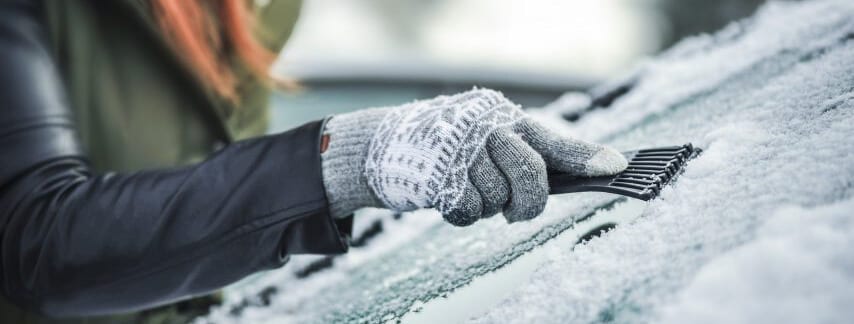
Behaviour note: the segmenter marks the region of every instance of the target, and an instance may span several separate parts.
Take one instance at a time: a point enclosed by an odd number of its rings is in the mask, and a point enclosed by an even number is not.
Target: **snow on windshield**
[[[849,304],[854,280],[854,220],[850,219],[854,198],[854,54],[854,3],[845,0],[768,4],[752,19],[732,25],[715,34],[690,38],[636,70],[634,88],[607,108],[590,112],[573,124],[558,122],[561,112],[577,109],[580,94],[542,109],[536,116],[571,135],[604,142],[623,150],[691,142],[706,151],[691,163],[675,185],[665,189],[638,218],[580,246],[551,254],[528,281],[485,313],[474,316],[474,322],[699,322],[760,321],[837,322],[854,316]],[[368,210],[356,216],[357,227],[379,220],[385,231],[366,246],[352,249],[348,254],[328,260],[332,266],[302,279],[299,272],[322,257],[297,255],[285,268],[256,276],[226,290],[226,303],[199,322],[374,322],[396,320],[426,301],[446,294],[503,265],[571,227],[578,220],[615,201],[614,195],[592,193],[552,196],[544,214],[532,221],[508,226],[499,215],[462,229],[444,224],[438,214],[427,210],[408,213],[398,220],[386,211]]]
[[[852,205],[854,193],[854,23],[854,3],[846,0],[796,3],[772,3],[762,9],[754,19],[729,27],[718,34],[690,39],[639,70],[642,75],[634,89],[608,109],[583,117],[572,131],[583,136],[607,138],[619,148],[692,141],[706,152],[691,163],[675,186],[665,190],[660,198],[651,202],[639,220],[556,257],[535,272],[534,279],[476,321],[483,322],[515,320],[527,322],[661,322],[662,313],[669,322],[697,322],[712,312],[709,323],[754,322],[843,322],[854,315],[851,306],[854,269]]]

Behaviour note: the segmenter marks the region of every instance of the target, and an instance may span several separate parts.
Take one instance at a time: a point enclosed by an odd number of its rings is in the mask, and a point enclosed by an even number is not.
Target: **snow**
[[[706,152],[691,163],[676,185],[669,188],[634,222],[553,259],[536,271],[533,279],[475,322],[658,322],[664,320],[687,322],[718,312],[723,323],[728,316],[766,322],[815,322],[854,315],[841,300],[852,301],[850,290],[854,267],[842,257],[854,249],[850,240],[826,247],[827,252],[815,254],[808,249],[789,250],[788,259],[777,261],[776,267],[731,273],[728,267],[750,267],[756,264],[726,264],[729,251],[750,244],[760,244],[742,253],[767,254],[757,230],[782,206],[792,204],[806,208],[825,208],[849,218],[853,210],[835,202],[850,200],[854,191],[854,50],[854,3],[845,0],[795,3],[773,3],[763,8],[754,19],[732,26],[715,35],[695,38],[683,43],[644,68],[639,84],[610,108],[582,118],[572,133],[610,140],[618,148],[692,141]],[[815,220],[812,212],[788,213],[787,220],[793,228],[810,228]],[[799,317],[767,316],[812,294],[822,295],[789,310]],[[739,297],[712,305],[712,286]],[[795,247],[810,236],[775,234]],[[775,286],[769,273],[792,280]],[[805,318],[811,305],[824,313]],[[788,290],[788,295],[775,295],[770,286],[777,291]],[[765,301],[744,304],[758,297]]]
[[[383,219],[385,232],[363,248],[353,249],[347,254],[335,259],[333,268],[299,280],[293,273],[313,260],[296,257],[285,268],[265,274],[226,291],[226,304],[214,310],[211,315],[197,321],[218,323],[233,321],[260,323],[346,322],[350,321],[375,322],[398,318],[409,312],[413,305],[445,294],[469,282],[476,277],[500,267],[572,226],[576,217],[583,217],[612,200],[613,196],[605,194],[582,194],[570,204],[556,202],[549,205],[545,214],[535,220],[510,227],[501,216],[496,216],[465,228],[457,228],[444,223],[438,212],[422,210],[407,214],[399,221],[392,220],[390,216]],[[235,316],[230,310],[269,286],[277,287],[280,292],[271,296],[268,303],[254,302],[252,307],[245,307]],[[356,215],[357,222],[364,215]],[[382,213],[374,210],[367,213]]]
[[[692,281],[678,296],[674,303],[663,308],[662,323],[844,323],[854,318],[854,311],[850,306],[854,298],[854,255],[850,249],[854,244],[854,199],[849,198],[841,202],[814,208],[793,206],[780,209],[758,229],[754,240],[718,257],[701,268]]]
[[[558,122],[561,112],[578,111],[588,97],[571,93],[535,115],[565,133],[627,149],[694,142],[705,153],[691,162],[676,184],[665,189],[659,198],[649,203],[640,217],[586,243],[551,254],[526,282],[485,313],[473,315],[472,322],[558,322],[843,322],[854,315],[851,307],[854,270],[854,219],[854,72],[854,3],[849,0],[827,0],[807,2],[769,3],[754,18],[730,25],[716,34],[693,37],[643,65],[626,78],[638,83],[608,108],[594,111],[572,124]],[[335,258],[331,267],[300,280],[294,274],[321,257],[296,255],[285,268],[257,276],[227,290],[225,304],[198,322],[378,322],[398,319],[418,305],[448,293],[506,264],[571,227],[573,223],[616,199],[614,195],[590,193],[552,196],[544,214],[530,222],[508,225],[498,216],[465,228],[448,226],[435,211],[416,211],[396,220],[387,212],[372,210],[357,215],[357,228],[379,219],[386,230],[367,245]],[[259,301],[259,292],[274,286],[277,292]]]

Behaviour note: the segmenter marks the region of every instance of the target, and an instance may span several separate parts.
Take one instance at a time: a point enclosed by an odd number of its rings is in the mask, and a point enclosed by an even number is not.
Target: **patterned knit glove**
[[[485,89],[476,89],[464,93],[416,102],[397,107],[364,110],[332,117],[327,123],[323,133],[329,136],[328,148],[321,154],[324,181],[333,216],[344,217],[361,207],[384,207],[399,211],[407,211],[422,208],[435,208],[453,225],[464,226],[502,211],[508,222],[528,220],[541,213],[548,197],[547,168],[584,176],[610,175],[621,171],[628,165],[626,159],[614,149],[560,136],[533,121],[516,105],[497,92]]]

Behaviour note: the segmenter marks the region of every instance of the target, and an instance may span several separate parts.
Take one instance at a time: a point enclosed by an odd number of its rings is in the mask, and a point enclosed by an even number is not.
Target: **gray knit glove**
[[[325,126],[324,133],[329,136],[328,148],[321,154],[324,182],[333,217],[345,217],[360,207],[384,207],[399,211],[407,211],[419,208],[435,208],[453,225],[464,226],[502,211],[508,222],[532,219],[543,211],[548,195],[547,168],[584,176],[610,175],[621,171],[628,165],[626,159],[614,149],[561,136],[543,127],[529,118],[521,109],[498,92],[485,89],[476,89],[461,94],[439,97],[395,107],[364,110],[332,117]]]

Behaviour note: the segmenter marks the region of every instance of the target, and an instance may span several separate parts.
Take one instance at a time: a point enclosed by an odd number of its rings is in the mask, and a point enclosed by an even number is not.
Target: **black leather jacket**
[[[286,133],[233,143],[199,164],[186,167],[127,173],[93,174],[78,143],[57,70],[47,50],[37,12],[29,6],[8,2],[0,3],[0,280],[4,296],[22,306],[52,316],[92,315],[138,310],[213,291],[257,271],[282,266],[290,253],[340,253],[346,251],[350,220],[336,221],[328,214],[320,167],[319,139],[322,122],[310,123]]]

